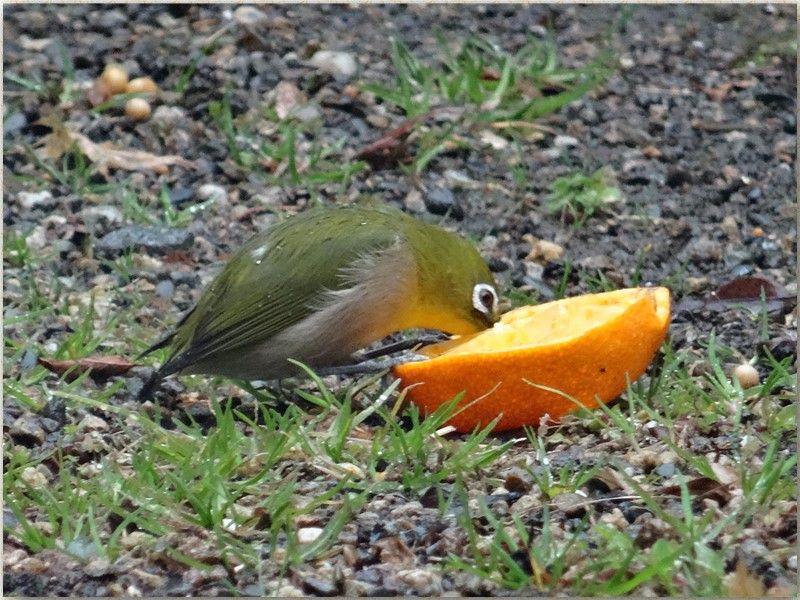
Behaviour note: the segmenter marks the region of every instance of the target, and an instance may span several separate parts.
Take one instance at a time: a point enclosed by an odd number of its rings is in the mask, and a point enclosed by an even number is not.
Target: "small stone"
[[[330,74],[338,81],[346,81],[350,79],[357,73],[358,67],[357,63],[353,55],[347,52],[320,50],[313,55],[310,60],[310,64],[323,71]]]
[[[244,5],[237,8],[232,15],[233,19],[239,24],[248,27],[265,24],[269,21],[269,16],[262,10],[253,6]]]
[[[439,596],[442,592],[441,574],[428,569],[417,568],[415,569],[401,570],[397,572],[397,579],[398,579],[415,590],[417,596]]]
[[[104,221],[108,225],[115,226],[123,222],[124,216],[121,210],[115,206],[109,205],[95,205],[87,207],[80,211],[81,218],[86,223],[94,222],[100,220]]]
[[[705,237],[701,237],[690,244],[688,249],[690,256],[694,262],[698,263],[709,262],[717,262],[721,260],[723,256],[722,246],[720,243]]]
[[[13,112],[3,120],[3,137],[11,137],[22,129],[27,126],[27,119],[24,113],[20,112]]]
[[[155,294],[163,298],[169,299],[174,295],[175,287],[173,282],[169,280],[161,280],[156,284],[155,289]]]
[[[85,431],[89,430],[94,431],[108,431],[109,427],[108,423],[104,419],[88,413],[81,421],[78,426],[79,430]]]
[[[315,596],[320,596],[327,597],[340,595],[340,587],[332,580],[312,575],[302,577],[302,583],[303,587],[306,592]]]
[[[19,192],[18,196],[18,200],[21,206],[29,210],[35,208],[42,207],[42,208],[54,206],[55,202],[51,192],[46,190],[35,192]]]
[[[570,136],[563,135],[559,135],[555,137],[553,142],[553,146],[561,149],[569,147],[576,147],[580,145],[579,140],[574,137]]]
[[[48,567],[46,563],[37,557],[29,557],[22,560],[16,564],[13,570],[19,573],[42,574],[48,570]]]
[[[380,114],[370,113],[364,119],[373,127],[380,129],[387,129],[391,123],[388,117],[384,115]]]
[[[552,501],[556,508],[562,511],[565,516],[569,518],[579,517],[586,513],[587,498],[581,494],[573,493],[564,493],[553,497]]]
[[[424,199],[426,207],[430,213],[437,215],[444,215],[449,213],[455,220],[460,220],[464,218],[464,211],[456,201],[454,196],[451,190],[447,188],[438,186],[431,189]]]
[[[653,159],[654,158],[658,158],[662,156],[662,152],[656,147],[652,145],[648,145],[641,150],[643,156],[647,158]]]
[[[324,530],[318,527],[307,527],[297,530],[297,539],[300,544],[307,544],[312,543],[318,539],[322,534]]]
[[[26,551],[20,548],[19,548],[3,553],[3,564],[5,568],[9,568],[14,566],[23,560],[28,556]]]
[[[116,257],[130,249],[138,249],[150,252],[165,254],[170,250],[187,249],[192,243],[194,238],[190,230],[136,225],[131,225],[110,232],[96,242],[95,249],[98,253]]]
[[[180,123],[186,119],[186,112],[181,108],[176,106],[162,105],[156,108],[151,117],[150,123],[166,129],[173,129]]]
[[[189,188],[179,186],[169,191],[169,197],[171,204],[177,207],[181,207],[193,199],[195,194],[193,190]]]
[[[40,489],[46,487],[48,483],[47,477],[36,468],[31,466],[24,468],[20,475],[21,480],[35,489]]]
[[[204,184],[197,189],[197,196],[200,201],[210,201],[214,203],[222,203],[226,201],[228,197],[227,192],[223,187],[213,184]]]
[[[708,288],[709,282],[708,277],[699,277],[687,276],[684,281],[686,292],[690,294],[695,294],[704,290]]]
[[[425,202],[423,201],[421,192],[416,188],[412,188],[408,193],[404,199],[404,206],[407,211],[411,213],[421,214],[425,212],[426,208]]]
[[[744,363],[736,366],[732,371],[732,375],[739,383],[744,390],[755,386],[760,383],[760,377],[757,369],[748,363]]]
[[[44,430],[38,423],[38,419],[31,415],[23,415],[15,420],[10,429],[9,434],[14,442],[27,447],[32,447],[43,443],[46,436]]]
[[[86,575],[93,578],[100,578],[110,573],[111,569],[111,564],[108,559],[102,558],[97,558],[88,563],[83,570]]]
[[[321,117],[320,109],[314,104],[309,103],[299,107],[292,112],[292,116],[300,122],[307,123],[315,120]]]
[[[734,216],[732,215],[726,215],[721,224],[721,228],[727,238],[731,241],[740,241],[739,229],[738,225]]]
[[[670,477],[674,475],[676,470],[674,463],[665,463],[667,464],[662,464],[655,468],[654,472],[658,475],[666,478]]]
[[[526,258],[529,260],[534,260],[541,259],[546,262],[554,262],[559,260],[564,254],[564,248],[559,244],[545,240],[536,240],[533,244],[531,252]]]

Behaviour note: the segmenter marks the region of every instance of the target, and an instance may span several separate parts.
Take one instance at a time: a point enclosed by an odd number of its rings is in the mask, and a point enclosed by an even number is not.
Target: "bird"
[[[166,346],[172,349],[167,359],[154,374],[154,382],[173,374],[207,374],[249,380],[273,380],[300,374],[291,358],[313,368],[346,364],[356,351],[393,333],[408,329],[430,329],[457,335],[475,333],[492,326],[499,318],[497,286],[488,266],[470,242],[456,234],[413,217],[389,204],[370,202],[351,205],[318,207],[302,211],[254,235],[238,250],[201,295],[195,306],[179,321],[173,331],[141,353],[140,358]]]

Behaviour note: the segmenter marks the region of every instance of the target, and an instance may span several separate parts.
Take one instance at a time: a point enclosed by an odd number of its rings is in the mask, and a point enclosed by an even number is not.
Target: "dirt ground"
[[[779,358],[795,355],[796,334],[787,310],[778,310],[766,325],[745,310],[701,305],[725,282],[753,274],[775,283],[785,296],[796,296],[796,55],[783,51],[782,40],[796,40],[796,8],[788,5],[636,6],[626,12],[615,6],[261,6],[266,22],[233,18],[233,7],[175,5],[4,6],[4,68],[19,77],[55,83],[64,77],[62,52],[69,54],[79,95],[60,109],[91,140],[195,161],[197,169],[174,167],[164,176],[112,170],[110,178],[159,193],[162,184],[177,209],[205,200],[199,190],[208,183],[223,188],[228,200],[214,204],[187,223],[187,238],[140,243],[139,275],[150,284],[151,301],[136,318],[137,323],[173,323],[192,303],[224,259],[255,231],[275,221],[277,211],[297,211],[319,198],[325,203],[345,202],[367,192],[473,237],[504,289],[522,291],[542,300],[552,299],[565,277],[567,296],[596,290],[605,281],[619,287],[662,283],[672,288],[676,308],[670,333],[674,348],[695,347],[712,332],[742,361],[768,349]],[[292,82],[317,104],[323,125],[314,134],[324,147],[345,140],[337,156],[347,159],[405,119],[397,109],[351,91],[359,81],[391,81],[390,38],[401,38],[423,61],[436,58],[436,29],[453,41],[471,34],[488,35],[511,52],[552,25],[561,60],[568,66],[584,64],[597,53],[611,27],[625,21],[612,42],[620,67],[603,85],[569,106],[538,121],[540,131],[515,144],[478,145],[440,155],[417,177],[396,168],[368,170],[355,175],[342,198],[340,184],[317,185],[315,197],[301,186],[270,186],[230,161],[228,146],[209,116],[209,104],[230,90],[232,112],[238,116],[255,107],[282,81]],[[34,233],[34,245],[58,251],[41,269],[41,277],[64,277],[71,294],[87,294],[108,271],[101,260],[123,254],[108,236],[128,226],[114,194],[77,193],[74,188],[52,180],[45,199],[26,195],[38,171],[23,146],[36,144],[48,130],[36,121],[55,111],[58,101],[5,79],[3,230]],[[149,75],[163,90],[155,117],[137,125],[114,111],[91,114],[81,94],[110,61],[122,62],[132,76]],[[578,227],[542,209],[553,180],[575,172],[590,173],[607,166],[624,198]],[[11,595],[108,595],[110,582],[137,578],[121,569],[98,577],[70,571],[70,561],[58,558],[65,575],[5,568],[4,590]],[[354,78],[323,76],[305,58],[316,48],[347,51],[357,61],[358,73]],[[41,348],[64,336],[70,324],[54,318],[35,327],[7,327],[6,337],[32,340]],[[204,582],[173,581],[160,564],[161,580],[153,595],[213,593]],[[15,265],[6,262],[4,294],[7,319],[23,293]],[[413,594],[426,592],[407,582],[379,585],[366,578],[366,593]],[[499,593],[464,579],[446,578],[438,592]],[[564,253],[551,260],[528,260],[535,239],[557,244]],[[4,438],[24,409],[4,403]],[[172,92],[194,58],[197,67],[182,92]],[[18,377],[24,365],[6,361],[4,378]],[[128,357],[136,351],[121,339],[109,349]],[[211,36],[219,36],[214,50],[204,56],[200,49]],[[512,177],[511,164],[527,174],[522,185]],[[102,175],[92,175],[91,183],[105,183]],[[14,550],[4,533],[4,551]],[[127,310],[117,303],[106,311]]]

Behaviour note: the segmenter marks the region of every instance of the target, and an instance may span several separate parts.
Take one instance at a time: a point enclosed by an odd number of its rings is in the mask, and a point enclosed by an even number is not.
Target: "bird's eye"
[[[473,289],[473,304],[474,308],[483,313],[488,315],[492,315],[496,313],[498,305],[498,300],[497,295],[493,287],[487,284],[477,284]]]

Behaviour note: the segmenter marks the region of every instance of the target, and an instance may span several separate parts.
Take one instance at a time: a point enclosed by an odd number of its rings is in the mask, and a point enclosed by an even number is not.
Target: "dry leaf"
[[[731,494],[728,489],[728,485],[721,484],[713,479],[705,477],[698,477],[687,482],[686,486],[691,495],[697,498],[710,498],[716,501],[722,507],[726,505],[731,499]],[[662,487],[658,492],[663,495],[681,496],[681,487],[677,484]]]
[[[102,381],[114,376],[126,374],[125,373],[136,364],[116,356],[97,356],[73,360],[59,360],[43,358],[38,358],[38,363],[50,371],[59,375],[66,374],[67,381],[73,381],[88,370],[92,379],[96,381]]]
[[[56,117],[41,118],[39,123],[49,127],[53,130],[39,141],[39,154],[51,160],[57,160],[75,144],[82,153],[94,164],[101,175],[107,177],[110,168],[132,171],[152,171],[159,174],[166,174],[170,165],[177,165],[189,168],[196,167],[193,162],[176,155],[169,155],[159,156],[145,151],[120,149],[107,142],[98,144],[81,134],[70,130]]]
[[[376,141],[369,144],[356,153],[355,159],[367,161],[373,168],[384,168],[410,158],[405,144],[405,140],[413,130],[416,125],[429,117],[433,111],[431,111],[425,115],[408,119],[396,128],[389,131]]]
[[[739,559],[736,565],[735,571],[728,576],[727,587],[729,597],[762,598],[765,596],[765,587],[761,579],[749,572],[746,567],[743,560]]]

